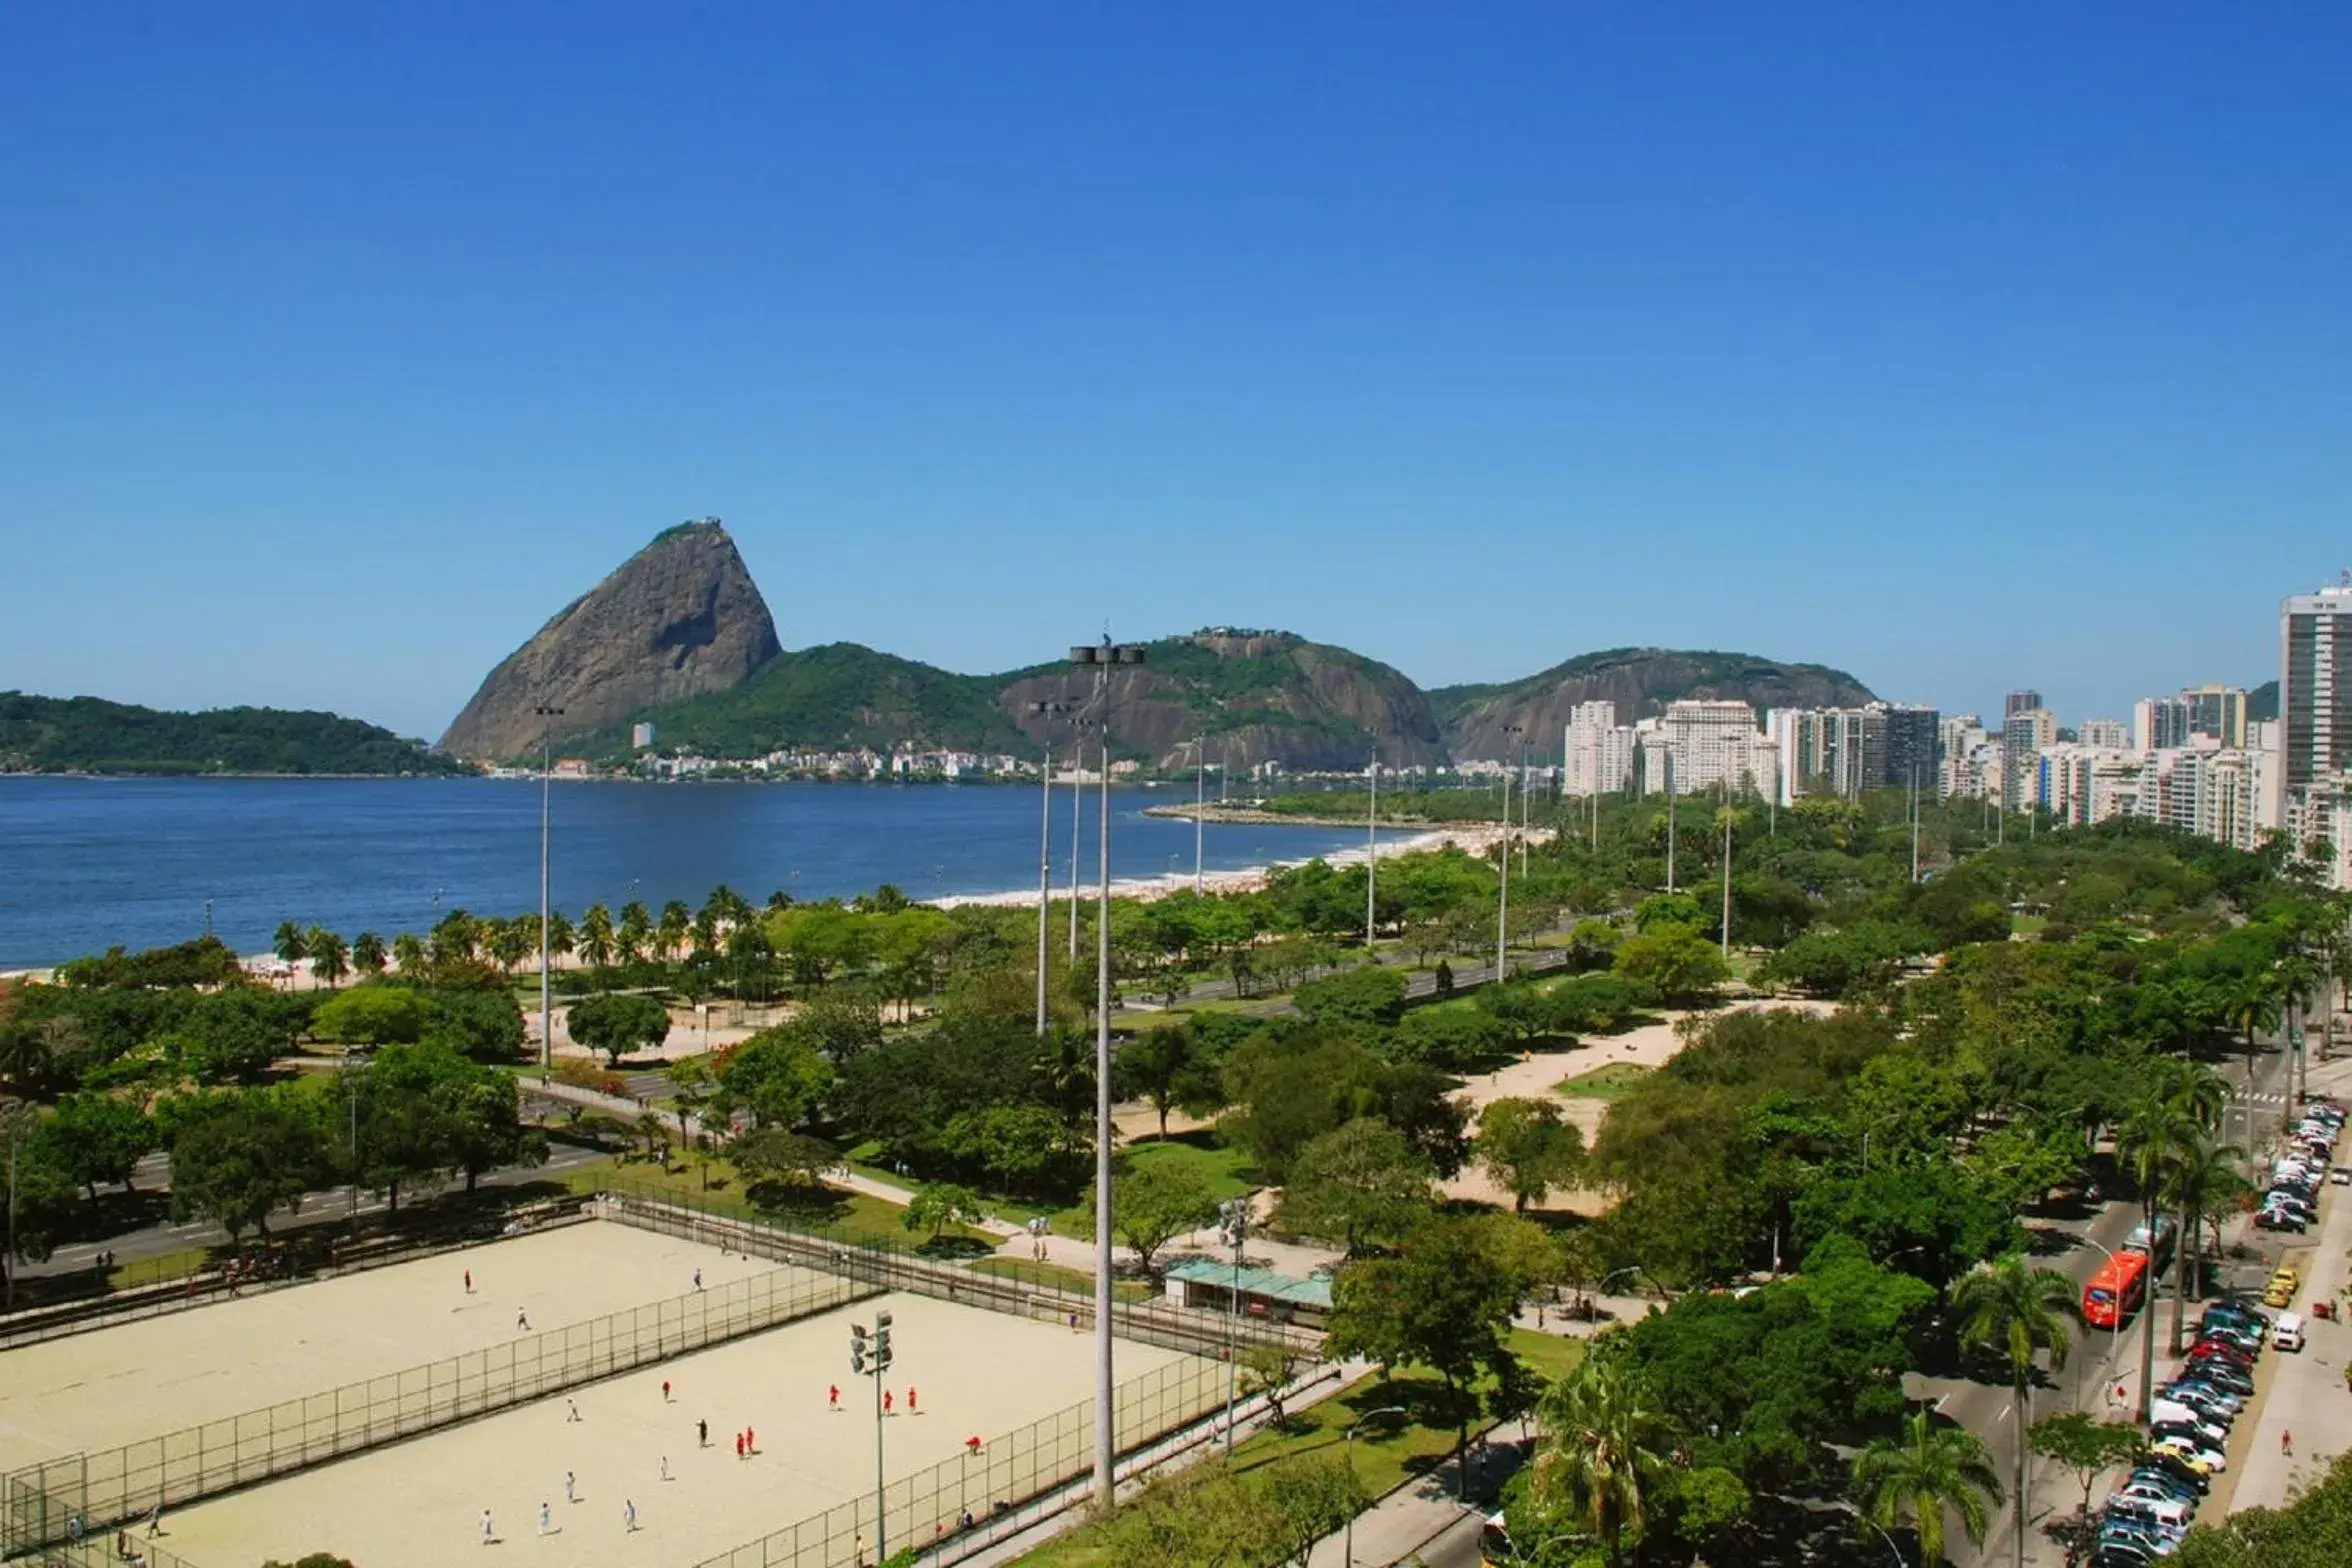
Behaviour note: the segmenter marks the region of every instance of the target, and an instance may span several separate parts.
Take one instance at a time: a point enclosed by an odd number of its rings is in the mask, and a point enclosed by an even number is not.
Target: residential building
[[[2173,749],[2185,745],[2190,734],[2191,710],[2189,703],[2177,698],[2144,698],[2134,705],[2132,729],[2134,747],[2144,752]]]
[[[1632,783],[1634,766],[1634,729],[1617,723],[1615,704],[1607,701],[1579,703],[1572,709],[1563,742],[1564,789],[1570,795],[1579,797],[1624,791]]]
[[[2015,811],[2048,799],[2037,765],[2044,750],[2057,744],[2057,728],[2055,715],[2039,707],[2012,709],[2005,714],[2002,735],[2004,767],[2000,797],[2006,810]],[[2028,694],[2012,693],[2011,698]]]
[[[1670,785],[1676,794],[1700,793],[1724,786],[1746,790],[1777,789],[1778,751],[1757,729],[1754,713],[1744,702],[1687,699],[1669,702],[1660,716],[1637,727],[1636,737],[1642,756],[1642,786],[1645,793],[1664,792]]]
[[[2124,721],[2102,718],[2085,719],[2078,730],[2077,739],[2080,744],[2100,749],[2121,751],[2131,747],[2131,738]]]
[[[2292,595],[2283,601],[2281,612],[2282,659],[2278,716],[2279,771],[2273,785],[2282,795],[2281,821],[2291,821],[2307,796],[2352,766],[2352,580],[2308,594]]]
[[[2004,718],[2022,712],[2042,709],[2044,705],[2039,691],[2020,689],[2007,693],[2004,700]]]
[[[2211,737],[2227,749],[2243,749],[2246,743],[2248,693],[2242,688],[2216,684],[2183,689],[2177,700],[2187,709],[2189,734]]]
[[[1883,739],[1880,746],[1881,766],[1875,782],[1890,787],[1917,787],[1924,791],[1936,786],[1941,752],[1940,713],[1932,707],[1902,704],[1873,704],[1871,710],[1878,714]]]

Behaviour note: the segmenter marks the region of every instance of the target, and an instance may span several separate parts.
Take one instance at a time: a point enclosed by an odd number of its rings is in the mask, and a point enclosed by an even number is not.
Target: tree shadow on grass
[[[942,1234],[927,1239],[915,1249],[918,1255],[928,1258],[955,1261],[960,1261],[992,1255],[997,1249],[992,1237]]]

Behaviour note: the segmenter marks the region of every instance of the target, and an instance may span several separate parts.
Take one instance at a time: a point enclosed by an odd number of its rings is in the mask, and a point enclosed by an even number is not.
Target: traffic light
[[[851,1343],[850,1362],[853,1375],[865,1375],[869,1369],[870,1337],[867,1329],[862,1325],[852,1323],[850,1330]]]
[[[892,1315],[887,1311],[877,1312],[874,1340],[874,1367],[877,1373],[887,1370],[892,1362],[891,1335]]]

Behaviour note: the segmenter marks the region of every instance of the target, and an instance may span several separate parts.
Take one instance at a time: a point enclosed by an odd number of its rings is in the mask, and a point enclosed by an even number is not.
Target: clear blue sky
[[[435,735],[490,665],[661,526],[707,512],[727,518],[793,647],[848,638],[968,671],[1047,658],[1102,627],[1139,637],[1214,623],[1282,626],[1380,656],[1426,684],[1515,677],[1596,646],[1722,646],[1848,667],[1885,694],[1974,709],[2035,684],[2072,720],[2184,682],[2274,674],[2277,601],[2352,560],[2352,7],[1371,5],[141,4],[27,0],[0,16],[0,519],[7,574],[0,685],[182,705],[317,704]]]

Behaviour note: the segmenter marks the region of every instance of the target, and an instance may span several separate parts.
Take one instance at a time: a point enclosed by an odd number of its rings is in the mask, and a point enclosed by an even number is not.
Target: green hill
[[[889,749],[900,744],[1025,752],[1033,749],[994,702],[1000,683],[990,678],[964,676],[847,642],[779,653],[734,688],[639,713],[657,726],[658,747],[732,758],[751,758],[781,749]],[[629,750],[629,725],[623,722],[566,742],[566,747],[601,757]]]
[[[411,775],[471,774],[472,767],[374,725],[328,713],[244,707],[188,712],[161,710],[85,697],[62,699],[13,692],[0,693],[0,771],[129,774]]]

